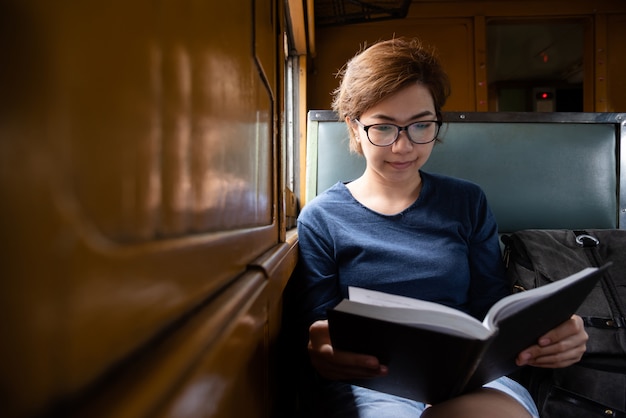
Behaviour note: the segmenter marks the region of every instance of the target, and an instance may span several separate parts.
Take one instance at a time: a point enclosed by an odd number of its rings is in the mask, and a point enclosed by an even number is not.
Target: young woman
[[[308,353],[316,374],[314,383],[318,416],[331,417],[508,417],[537,417],[537,410],[527,390],[504,376],[474,392],[432,406],[343,383],[350,378],[374,378],[387,374],[387,367],[372,356],[334,350],[330,341],[325,311],[347,296],[347,286],[356,286],[439,302],[482,318],[490,306],[509,292],[500,255],[496,221],[479,186],[462,180],[420,171],[434,149],[441,124],[441,111],[449,94],[448,78],[433,52],[418,41],[400,38],[378,43],[356,55],[344,68],[340,86],[335,92],[333,108],[348,125],[351,149],[364,156],[367,168],[360,177],[348,183],[338,183],[307,204],[298,218],[301,275],[298,284],[302,297],[299,303],[308,331]],[[552,368],[568,366],[578,361],[584,352],[587,338],[580,317],[574,316],[518,355],[517,364]]]

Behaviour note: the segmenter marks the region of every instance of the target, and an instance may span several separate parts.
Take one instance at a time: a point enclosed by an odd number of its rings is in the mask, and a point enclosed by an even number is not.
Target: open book
[[[354,352],[374,355],[390,369],[387,376],[355,381],[350,383],[428,403],[440,402],[482,385],[517,369],[515,359],[520,352],[536,343],[539,337],[571,317],[599,280],[608,264],[599,268],[591,267],[556,282],[524,292],[507,296],[492,306],[482,322],[458,310],[435,303],[358,288],[349,288],[349,297],[328,311],[329,329],[334,348]]]

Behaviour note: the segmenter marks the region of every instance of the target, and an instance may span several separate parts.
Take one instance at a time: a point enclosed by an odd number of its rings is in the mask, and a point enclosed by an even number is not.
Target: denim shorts
[[[340,382],[326,382],[320,392],[321,398],[316,405],[322,409],[318,412],[318,416],[332,418],[413,418],[420,417],[423,411],[427,408],[426,404],[352,385]],[[501,391],[511,396],[524,406],[533,418],[540,418],[533,400],[527,390],[517,382],[507,377],[502,377],[483,386]]]

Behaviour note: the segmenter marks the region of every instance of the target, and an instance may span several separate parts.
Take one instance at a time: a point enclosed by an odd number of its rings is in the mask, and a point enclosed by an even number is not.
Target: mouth
[[[414,161],[405,161],[403,162],[389,162],[389,165],[393,167],[394,169],[401,170],[411,167],[414,163]]]

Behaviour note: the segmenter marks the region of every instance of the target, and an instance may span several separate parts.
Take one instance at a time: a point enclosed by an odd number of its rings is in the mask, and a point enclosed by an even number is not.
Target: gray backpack
[[[583,231],[561,230],[523,230],[501,237],[505,245],[504,258],[513,292],[517,292],[543,285],[590,266],[599,266],[609,261],[614,263],[576,313],[583,318],[589,338],[587,345],[587,351],[580,362],[570,367],[559,369],[525,368],[511,376],[527,387],[536,402],[542,418],[569,417],[626,417],[626,230],[589,230]]]

